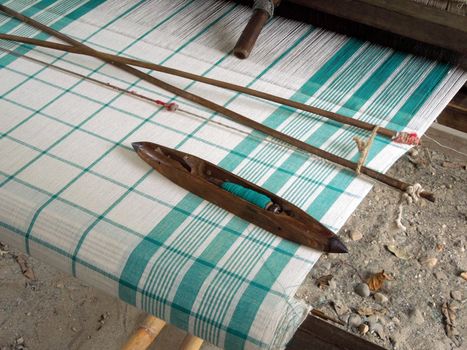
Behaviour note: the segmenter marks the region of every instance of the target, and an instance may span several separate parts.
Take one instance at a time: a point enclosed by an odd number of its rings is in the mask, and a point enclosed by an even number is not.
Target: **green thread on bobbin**
[[[266,209],[267,205],[273,201],[269,197],[265,195],[231,182],[224,182],[221,186],[223,189],[245,200],[262,208]]]

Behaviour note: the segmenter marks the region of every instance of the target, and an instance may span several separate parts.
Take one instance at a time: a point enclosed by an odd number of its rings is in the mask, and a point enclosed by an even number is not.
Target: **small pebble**
[[[421,264],[425,267],[430,268],[430,269],[435,267],[437,265],[438,259],[434,257],[426,257],[419,260]]]
[[[357,241],[362,239],[363,238],[363,234],[360,231],[356,230],[351,230],[350,233],[350,237],[353,241]]]
[[[451,293],[450,293],[452,298],[457,301],[461,301],[462,299],[462,293],[460,291],[456,290],[457,291],[451,291]]]
[[[355,328],[359,327],[362,323],[362,319],[359,315],[355,314],[351,314],[353,315],[350,315],[348,320],[348,324],[351,328]]]
[[[322,265],[321,265],[323,269],[327,271],[331,269],[332,265],[333,264],[329,261],[324,262]]]
[[[77,332],[79,330],[77,328],[73,326],[72,328],[71,326],[71,330],[74,332]]]
[[[355,288],[355,293],[361,296],[362,297],[367,297],[370,295],[370,291],[369,286],[365,283],[359,283]]]
[[[57,283],[56,288],[61,289],[64,287],[63,283]]]
[[[420,310],[418,309],[413,309],[410,314],[410,318],[416,323],[414,324],[420,325],[424,323],[424,318]]]
[[[412,157],[417,157],[419,153],[417,149],[415,148],[411,148],[409,151],[409,155]]]
[[[447,275],[441,270],[439,270],[434,272],[435,277],[439,280],[442,280],[447,279]]]
[[[387,303],[389,299],[383,294],[378,292],[374,294],[374,297],[375,301],[381,304],[383,304]]]
[[[371,329],[371,331],[375,333],[382,339],[384,339],[386,336],[383,325],[380,323],[376,323]]]
[[[368,324],[371,330],[373,330],[374,326],[379,322],[379,317],[376,315],[370,315],[367,320],[368,320]]]
[[[460,277],[467,281],[467,271],[462,272],[460,273]]]
[[[362,325],[358,326],[358,331],[363,335],[365,335],[369,330],[369,326],[366,324],[360,324]]]
[[[20,337],[16,339],[16,343],[17,345],[21,345],[24,344],[24,338],[22,337]]]

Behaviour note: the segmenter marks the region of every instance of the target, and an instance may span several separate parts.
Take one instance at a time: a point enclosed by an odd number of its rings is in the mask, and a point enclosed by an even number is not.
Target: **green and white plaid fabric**
[[[337,232],[371,188],[371,183],[322,160],[288,148],[205,109],[160,90],[95,59],[1,41],[0,46],[166,101],[176,101],[192,114],[171,111],[57,71],[0,50],[0,192],[0,239],[91,284],[225,349],[283,348],[309,309],[293,298],[297,289],[319,256],[318,252],[282,240],[181,189],[150,169],[131,149],[131,141],[151,141],[192,153],[219,165],[288,199]],[[252,87],[394,129],[423,133],[467,78],[461,70],[276,17],[266,27],[252,57],[242,62],[228,54],[249,16],[249,10],[231,2],[208,0],[108,0],[13,0],[0,2],[98,49],[137,58]],[[208,98],[309,143],[349,159],[359,159],[352,137],[369,135],[354,128],[342,126],[315,115],[286,108],[243,95],[164,75],[165,80]],[[408,148],[377,137],[367,160],[371,167],[385,172]],[[0,32],[47,39],[47,35],[0,14]]]

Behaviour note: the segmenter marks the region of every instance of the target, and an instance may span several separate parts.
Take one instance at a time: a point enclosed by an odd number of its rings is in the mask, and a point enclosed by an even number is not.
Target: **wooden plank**
[[[331,324],[316,317],[310,315],[307,318],[299,328],[288,345],[286,349],[291,350],[317,349],[324,350],[353,350],[357,349],[362,350],[385,350],[382,347],[341,329]]]
[[[453,99],[443,111],[437,119],[438,123],[457,130],[467,133],[467,87],[464,86],[456,95]]]
[[[360,23],[422,42],[464,54],[467,54],[467,18],[450,12],[441,10],[408,0],[292,0],[288,1],[336,16]]]

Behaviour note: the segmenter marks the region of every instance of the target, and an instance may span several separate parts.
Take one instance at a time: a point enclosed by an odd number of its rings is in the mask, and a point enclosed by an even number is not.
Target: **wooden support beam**
[[[456,95],[453,99],[443,111],[437,119],[438,123],[457,130],[467,133],[467,88],[465,85]]]
[[[343,18],[416,40],[425,43],[457,52],[467,55],[467,17],[462,16],[408,0],[288,0],[300,5]]]
[[[148,349],[165,326],[166,322],[151,315],[148,315],[143,322],[127,341],[122,348],[122,350],[144,350]]]
[[[309,315],[307,318],[299,328],[286,348],[288,350],[318,349],[323,350],[386,350],[378,345],[377,345],[355,335],[345,331],[331,324],[316,317]]]
[[[179,350],[199,350],[203,344],[203,340],[200,338],[190,334],[187,334],[184,339],[181,345],[180,346]]]

